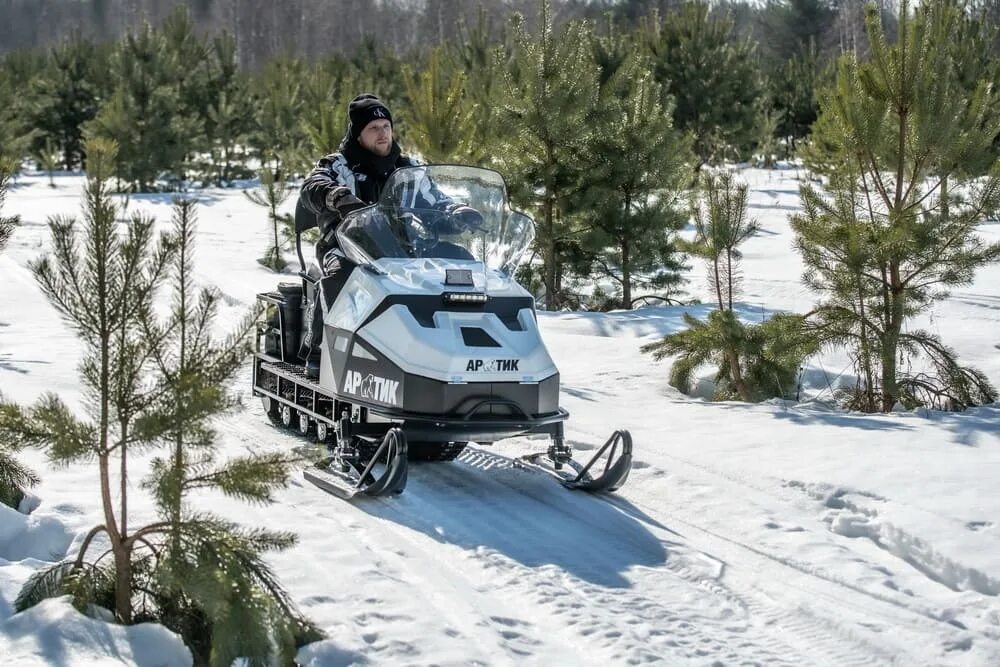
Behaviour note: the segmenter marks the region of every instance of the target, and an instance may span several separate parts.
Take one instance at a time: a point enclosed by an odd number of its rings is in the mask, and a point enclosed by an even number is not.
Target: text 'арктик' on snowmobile
[[[518,464],[547,472],[569,487],[595,492],[614,491],[624,484],[631,468],[633,446],[628,431],[616,431],[585,465],[575,461],[563,435],[568,413],[559,406],[559,373],[541,339],[532,296],[511,277],[535,238],[532,218],[509,208],[503,178],[494,171],[464,166],[438,165],[402,168],[392,174],[376,204],[353,212],[337,228],[337,260],[353,268],[325,277],[315,263],[306,269],[298,239],[302,283],[281,283],[276,291],[257,295],[263,305],[253,369],[253,389],[271,420],[325,443],[329,456],[304,472],[307,479],[323,489],[345,498],[401,492],[406,484],[408,459],[452,461],[470,441],[487,445],[505,438],[534,434],[549,435],[547,450],[518,459]],[[322,308],[322,335],[318,373],[308,373],[299,354],[304,315],[311,307]],[[481,214],[473,226],[454,219],[447,210],[420,207],[421,193],[430,188],[450,201],[459,202]],[[297,238],[311,224],[306,216],[296,216]]]

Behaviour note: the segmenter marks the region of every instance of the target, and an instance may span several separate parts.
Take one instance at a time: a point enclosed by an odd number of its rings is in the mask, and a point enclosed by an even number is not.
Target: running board
[[[632,441],[630,433],[626,430],[617,430],[594,455],[587,464],[583,465],[572,459],[562,465],[567,466],[572,470],[557,469],[545,453],[535,453],[514,460],[520,465],[543,472],[557,479],[567,488],[595,493],[604,493],[613,492],[621,488],[626,482],[632,467]],[[603,469],[596,476],[592,473],[596,469]],[[606,453],[603,465],[597,465]]]

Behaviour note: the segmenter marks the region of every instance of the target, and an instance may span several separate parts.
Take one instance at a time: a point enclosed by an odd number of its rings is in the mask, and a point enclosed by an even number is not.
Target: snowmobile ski
[[[536,453],[515,459],[518,465],[543,472],[557,479],[567,488],[595,493],[604,493],[613,492],[624,486],[632,467],[632,441],[630,433],[626,430],[617,430],[584,466],[573,459],[552,461],[551,454]],[[571,470],[565,470],[563,466],[568,466]],[[599,475],[594,473],[600,469]]]
[[[363,465],[350,459],[328,458],[316,465],[303,471],[304,478],[322,490],[348,500],[358,495],[377,496],[402,493],[406,485],[408,474],[406,437],[400,428],[392,428],[386,434],[373,454]]]

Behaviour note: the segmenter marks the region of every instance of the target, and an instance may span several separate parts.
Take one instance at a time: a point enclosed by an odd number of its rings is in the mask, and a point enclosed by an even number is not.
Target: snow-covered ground
[[[682,308],[651,308],[625,313],[541,313],[543,335],[562,373],[562,403],[572,414],[568,437],[579,451],[595,447],[617,426],[633,431],[637,462],[628,485],[614,497],[599,498],[563,490],[541,475],[511,466],[511,457],[538,448],[542,443],[517,439],[491,448],[471,446],[455,463],[414,465],[403,496],[345,504],[296,479],[270,507],[250,507],[213,495],[201,501],[245,523],[298,531],[300,543],[271,561],[297,603],[330,637],[299,652],[302,664],[529,665],[721,664],[726,665],[998,665],[1000,653],[1000,405],[957,414],[926,412],[868,415],[833,410],[826,401],[851,372],[845,354],[832,353],[814,361],[805,374],[805,395],[818,399],[796,405],[712,403],[683,396],[665,384],[669,366],[640,353],[639,346],[681,326]],[[0,657],[5,665],[187,664],[191,658],[177,639],[157,625],[121,628],[79,615],[62,599],[13,615],[12,602],[30,572],[66,554],[98,519],[97,472],[88,466],[54,469],[34,451],[23,458],[44,477],[29,517],[0,508]],[[78,213],[82,179],[65,175],[52,190],[44,177],[26,176],[13,187],[4,214],[21,214],[23,223],[0,258],[0,381],[5,396],[27,402],[50,390],[80,405],[75,372],[79,344],[43,298],[25,265],[48,247],[47,215]],[[764,229],[745,245],[743,314],[750,319],[776,310],[807,310],[814,299],[803,286],[787,217],[799,208],[797,171],[742,171],[752,187],[752,211]],[[277,278],[254,263],[269,242],[266,216],[236,191],[212,190],[201,193],[197,267],[200,279],[227,294],[226,318],[233,322]],[[1000,385],[1000,266],[991,266],[913,325],[931,329]],[[219,423],[224,448],[231,453],[299,446],[299,438],[270,426],[257,402],[246,395],[246,409]],[[129,205],[170,221],[169,196],[138,196]],[[152,512],[135,483],[131,506],[142,516]],[[689,288],[697,296],[704,287],[703,269],[694,267]],[[1000,223],[983,225],[983,236],[1000,241]]]

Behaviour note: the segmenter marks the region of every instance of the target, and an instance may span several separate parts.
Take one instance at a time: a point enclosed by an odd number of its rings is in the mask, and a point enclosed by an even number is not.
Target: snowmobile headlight
[[[485,304],[487,301],[487,294],[478,292],[445,292],[443,296],[445,303],[466,304]]]

